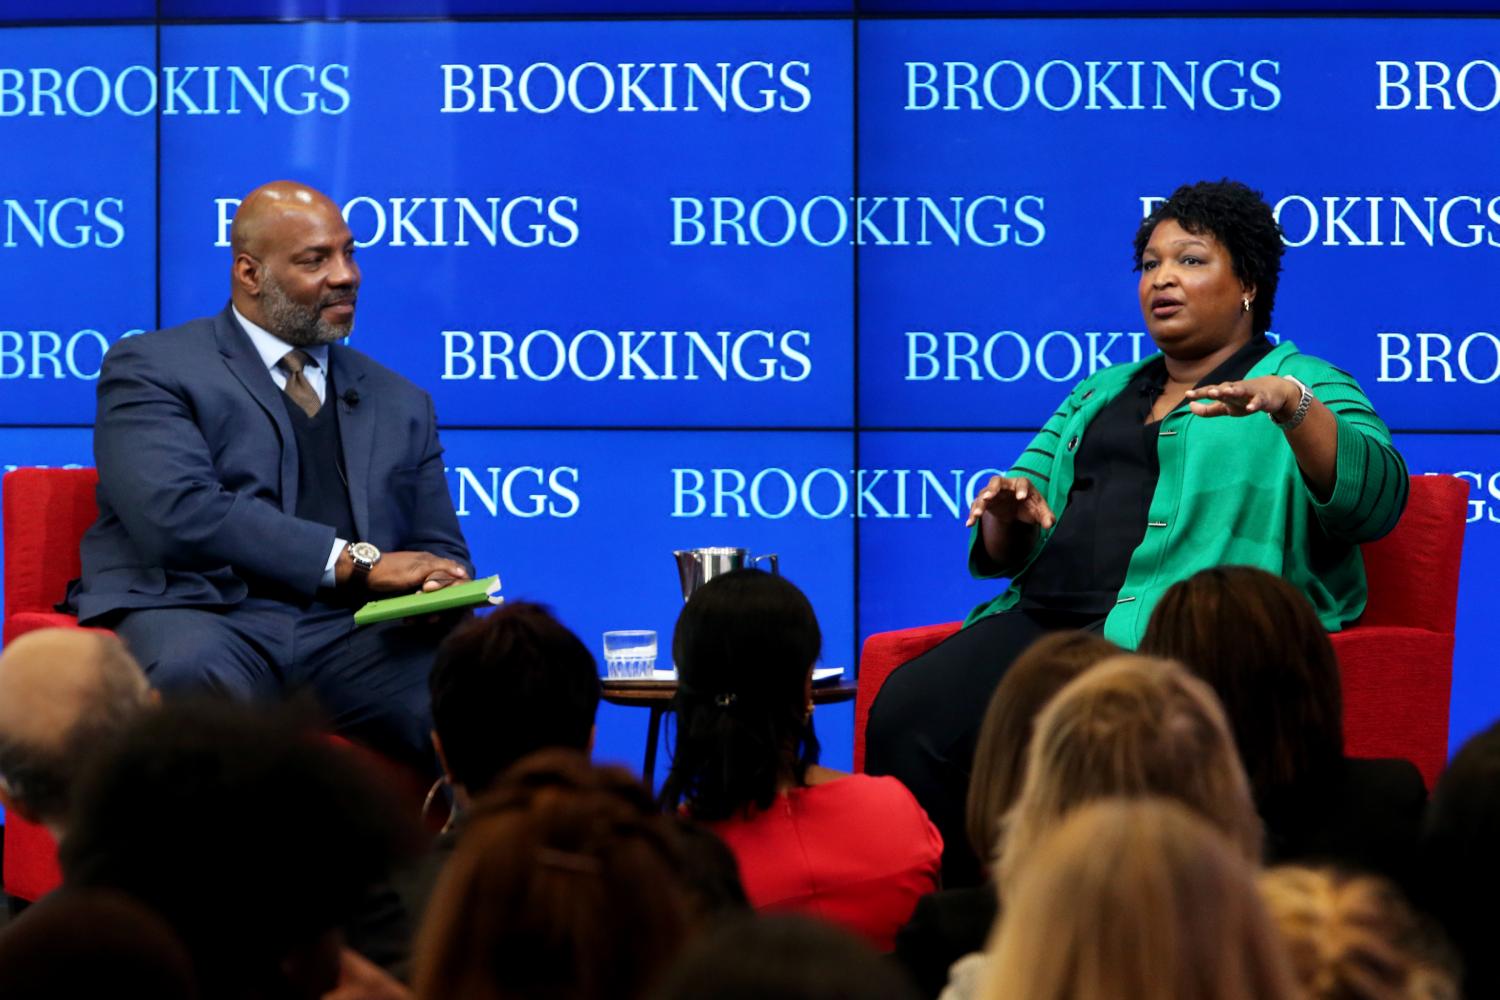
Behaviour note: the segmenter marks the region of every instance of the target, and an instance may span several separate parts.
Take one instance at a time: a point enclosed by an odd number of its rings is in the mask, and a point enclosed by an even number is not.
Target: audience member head
[[[217,997],[319,997],[337,982],[340,928],[372,884],[386,876],[394,859],[415,845],[402,834],[414,835],[355,758],[281,712],[216,702],[178,702],[142,716],[96,759],[81,781],[70,828],[59,857],[69,887],[118,889],[152,909],[173,929],[193,957],[202,993]]]
[[[434,743],[458,792],[475,797],[491,786],[509,766],[535,751],[554,746],[587,752],[591,749],[600,690],[597,662],[584,644],[541,605],[509,601],[487,616],[474,618],[450,634],[439,648],[429,680],[435,734]]]
[[[1413,892],[1421,892],[1417,902],[1440,921],[1461,957],[1464,970],[1464,995],[1473,998],[1500,996],[1500,910],[1494,902],[1500,894],[1500,770],[1500,721],[1465,742],[1432,789],[1422,844],[1422,876]]]
[[[811,670],[821,651],[821,633],[811,605],[801,591],[783,577],[747,569],[717,577],[695,591],[679,616],[672,643],[680,681],[674,705],[677,722],[675,750],[661,797],[671,807],[685,801],[695,819],[714,821],[770,806],[781,787],[804,784],[807,768],[817,762],[819,748],[811,723]]]
[[[1154,610],[1140,647],[1143,653],[1176,659],[1210,684],[1222,702],[1253,790],[1263,806],[1267,796],[1339,762],[1343,752],[1341,688],[1337,664],[1329,636],[1306,597],[1292,585],[1261,569],[1245,566],[1225,566],[1203,570],[1167,590]]]
[[[0,654],[0,803],[61,835],[79,771],[94,750],[157,700],[142,671],[117,637],[96,631],[58,628],[30,632],[10,642]]]
[[[417,940],[413,985],[419,1000],[524,1000],[567,997],[571,1000],[632,1000],[643,995],[675,957],[688,931],[690,907],[679,882],[678,859],[668,820],[660,815],[648,790],[621,768],[595,768],[577,751],[544,750],[519,763],[473,805],[454,852],[438,881]]]
[[[697,938],[688,946],[660,988],[653,993],[654,1000],[766,1000],[915,1000],[919,995],[899,968],[847,931],[825,922],[785,913],[727,921]]]
[[[1123,800],[1114,798],[1079,808],[1041,843],[1008,889],[1003,913],[991,944],[984,1000],[1292,1000],[1297,996],[1282,944],[1256,892],[1254,869],[1241,848],[1181,804],[1163,799]]]
[[[992,696],[979,731],[967,800],[967,833],[974,852],[988,866],[999,840],[1001,819],[1017,798],[1025,775],[1028,746],[1033,735],[1035,718],[1056,693],[1091,665],[1122,651],[1118,646],[1095,632],[1072,631],[1047,634],[1032,644],[1011,665]]]
[[[737,858],[727,844],[710,829],[676,812],[665,815],[678,857],[678,872],[690,907],[693,925],[700,926],[713,920],[750,913],[751,907],[742,880]]]
[[[1134,655],[1110,657],[1079,676],[1054,697],[1038,718],[1022,791],[1004,822],[998,872],[1003,898],[1008,898],[1010,884],[1029,863],[1029,857],[1071,811],[1097,798],[1164,797],[1185,805],[1221,831],[1247,860],[1259,864],[1262,830],[1222,712],[1211,690],[1175,662]]]
[[[1286,943],[1291,966],[1307,1000],[1457,1000],[1456,979],[1439,954],[1432,932],[1424,927],[1393,885],[1380,877],[1290,866],[1271,869],[1260,876],[1260,892]]]
[[[189,1000],[198,996],[191,958],[178,937],[160,916],[130,897],[111,890],[63,889],[31,906],[0,932],[0,995],[7,1000],[55,1000],[59,998],[149,998],[153,1000]]]

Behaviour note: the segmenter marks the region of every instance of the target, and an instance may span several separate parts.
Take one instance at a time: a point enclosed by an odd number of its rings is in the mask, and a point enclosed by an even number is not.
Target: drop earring
[[[1251,309],[1251,305],[1248,296],[1242,297],[1242,311],[1248,313]]]
[[[446,772],[430,787],[424,799],[418,821],[426,826],[428,815],[434,804],[445,798],[449,804],[449,814],[440,832],[447,833],[451,831],[457,822],[459,810],[457,798],[453,791],[451,781]]]

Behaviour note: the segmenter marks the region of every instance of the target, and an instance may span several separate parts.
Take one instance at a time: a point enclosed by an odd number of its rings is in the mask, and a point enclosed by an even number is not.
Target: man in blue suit
[[[469,555],[450,500],[431,398],[415,384],[340,342],[352,329],[360,279],[353,238],[336,205],[316,190],[276,181],[247,195],[232,223],[231,305],[217,315],[119,342],[108,352],[100,375],[95,433],[99,518],[82,540],[82,578],[73,595],[82,623],[110,627],[125,639],[155,686],[166,694],[211,692],[241,700],[280,698],[293,689],[314,692],[334,730],[416,763],[429,764],[427,677],[439,635],[431,624],[394,623],[354,628],[351,611],[373,597],[438,588],[469,577]]]

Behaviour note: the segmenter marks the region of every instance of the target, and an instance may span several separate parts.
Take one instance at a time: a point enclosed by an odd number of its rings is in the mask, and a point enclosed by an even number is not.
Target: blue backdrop
[[[1454,745],[1500,713],[1488,652],[1500,639],[1489,572],[1500,558],[1500,423],[1492,416],[1500,353],[1493,287],[1500,250],[1500,20],[1410,18],[924,17],[921,3],[640,0],[630,4],[415,0],[170,0],[157,4],[74,0],[39,13],[33,5],[0,4],[0,309],[0,465],[89,463],[94,384],[103,350],[120,337],[218,310],[227,297],[227,222],[245,191],[275,176],[304,179],[337,199],[359,243],[365,283],[354,344],[420,382],[437,400],[455,504],[481,569],[501,572],[507,595],[545,600],[593,646],[606,628],[650,627],[668,637],[680,603],[670,549],[732,544],[781,555],[784,572],[810,594],[826,630],[825,665],[849,667],[870,632],[956,618],[994,591],[965,577],[962,516],[976,488],[1011,459],[1071,385],[1097,368],[1152,351],[1135,303],[1130,240],[1144,210],[1182,181],[1231,176],[1253,183],[1275,204],[1289,242],[1273,330],[1354,373],[1394,431],[1413,472],[1460,476],[1471,484],[1450,734]],[[644,740],[643,712],[605,708],[600,755],[634,763]],[[848,766],[851,711],[843,705],[818,712],[829,764]],[[927,10],[1009,11],[1009,4],[947,3]]]

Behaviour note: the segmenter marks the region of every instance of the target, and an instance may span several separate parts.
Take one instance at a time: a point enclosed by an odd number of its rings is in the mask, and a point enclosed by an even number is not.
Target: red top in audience
[[[780,795],[771,808],[748,819],[733,819],[708,825],[734,850],[749,899],[757,909],[802,911],[841,925],[864,937],[882,951],[891,951],[896,931],[908,920],[918,898],[936,889],[943,840],[909,791],[895,778],[854,775],[822,784],[792,789]]]

